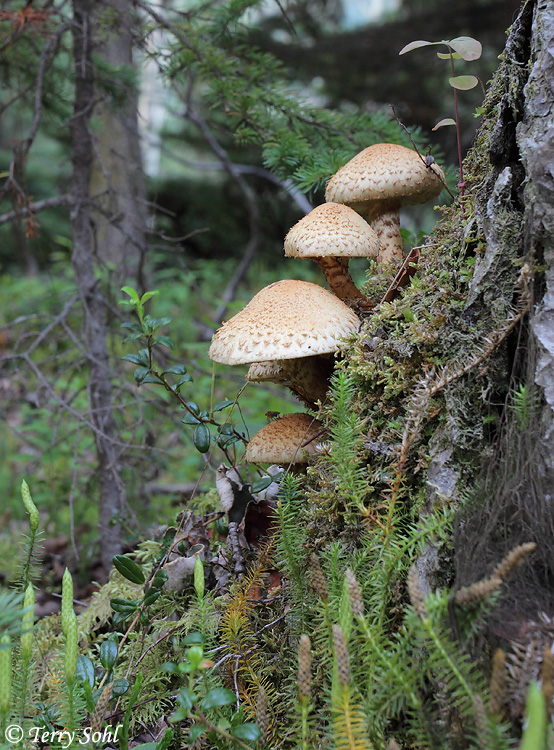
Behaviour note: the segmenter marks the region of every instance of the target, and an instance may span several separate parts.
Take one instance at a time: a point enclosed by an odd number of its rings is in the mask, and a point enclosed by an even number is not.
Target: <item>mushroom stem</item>
[[[398,208],[397,207],[367,216],[372,228],[379,238],[381,244],[381,248],[378,255],[378,264],[390,262],[397,263],[403,261],[403,244],[400,229],[400,222]]]
[[[340,299],[347,304],[355,302],[357,306],[364,310],[369,310],[374,307],[374,303],[372,303],[362,294],[354,283],[348,269],[348,259],[335,257],[314,257],[313,259],[324,274],[328,284],[335,295]]]
[[[327,395],[329,380],[334,368],[334,356],[320,355],[284,360],[280,360],[279,363],[283,369],[284,376],[294,394],[310,408],[314,408],[318,400],[323,402]]]

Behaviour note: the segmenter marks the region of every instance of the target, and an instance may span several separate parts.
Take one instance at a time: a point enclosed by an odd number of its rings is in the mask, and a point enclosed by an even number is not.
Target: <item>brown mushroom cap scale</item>
[[[244,309],[224,324],[214,335],[208,354],[211,359],[219,363],[229,365],[249,364],[254,362],[279,361],[336,352],[341,338],[358,330],[360,323],[359,319],[348,306],[325,289],[309,282],[294,280],[282,280],[269,285],[256,294]]]
[[[308,414],[302,413],[293,413],[277,418],[259,430],[247,445],[245,457],[248,462],[255,463],[271,463],[283,465],[294,464],[306,464],[317,452],[317,445],[315,440],[304,445],[308,441],[319,433],[322,427],[322,423]]]

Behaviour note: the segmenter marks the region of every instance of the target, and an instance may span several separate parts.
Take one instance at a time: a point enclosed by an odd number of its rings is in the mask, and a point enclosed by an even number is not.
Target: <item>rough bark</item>
[[[141,157],[137,114],[138,94],[129,78],[133,70],[133,45],[132,24],[134,19],[133,4],[127,0],[103,0],[94,4],[94,32],[95,54],[108,66],[107,77],[115,77],[111,84],[116,91],[117,105],[113,104],[109,93],[101,83],[95,87],[95,96],[100,100],[96,106],[93,126],[94,140],[94,157],[91,174],[91,194],[95,200],[92,214],[94,248],[95,254],[100,261],[109,265],[116,280],[120,282],[138,275],[140,284],[146,244],[146,191]]]
[[[524,219],[525,235],[529,250],[545,268],[545,291],[536,308],[531,323],[538,351],[535,381],[543,390],[546,404],[543,412],[544,430],[542,438],[544,455],[548,457],[550,469],[554,469],[554,57],[554,6],[546,0],[540,0],[534,11],[534,31],[531,43],[531,58],[533,65],[525,89],[525,114],[517,129],[517,140],[527,178],[524,193]]]
[[[491,573],[491,566],[517,544],[536,541],[538,548],[506,594],[498,629],[509,639],[540,612],[554,615],[554,600],[550,592],[554,571],[550,559],[554,533],[554,509],[551,502],[554,483],[554,158],[554,65],[551,52],[554,47],[554,10],[547,0],[528,0],[511,28],[503,58],[485,102],[485,120],[476,144],[467,161],[469,218],[458,236],[459,247],[477,251],[473,275],[457,331],[445,332],[454,343],[473,336],[481,338],[484,355],[471,370],[444,389],[448,420],[430,438],[427,495],[429,505],[446,498],[460,499],[474,492],[474,500],[460,518],[455,538],[454,562],[457,585],[465,585]],[[419,560],[420,575],[426,589],[434,589],[448,572],[432,549]],[[523,386],[531,394],[530,419],[524,430],[514,424],[514,393]],[[488,390],[498,402],[505,399],[506,407],[491,435],[485,428],[484,392]],[[455,227],[460,218],[455,211],[450,223]],[[489,348],[487,338],[498,343]]]
[[[71,216],[73,245],[72,265],[84,313],[85,340],[89,363],[89,382],[88,387],[90,418],[93,428],[98,461],[99,513],[99,526],[103,564],[106,570],[110,569],[113,555],[121,551],[120,525],[114,522],[122,507],[123,491],[118,475],[117,433],[111,406],[111,382],[104,303],[95,274],[93,261],[89,190],[93,147],[90,124],[94,102],[94,89],[91,34],[94,0],[74,0],[74,22],[73,26],[75,77],[74,113],[71,122],[72,150],[72,183],[73,205]]]

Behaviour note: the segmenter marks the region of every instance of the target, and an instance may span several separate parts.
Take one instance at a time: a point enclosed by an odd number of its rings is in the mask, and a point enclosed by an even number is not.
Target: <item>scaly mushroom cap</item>
[[[295,280],[282,280],[269,285],[256,294],[244,309],[224,324],[214,335],[208,353],[211,359],[222,364],[233,365],[291,359],[335,352],[341,338],[358,330],[360,321],[348,306],[329,292],[313,283]]]
[[[331,177],[326,187],[325,198],[327,202],[334,202],[357,206],[372,201],[398,202],[398,205],[409,205],[423,203],[437,196],[443,188],[444,173],[434,162],[430,168],[416,151],[396,144],[375,144],[361,151]]]
[[[307,258],[331,256],[336,257],[376,257],[379,250],[379,240],[367,222],[350,207],[339,203],[328,202],[315,208],[293,226],[285,237],[284,246],[286,256]]]
[[[317,451],[316,441],[314,440],[304,447],[302,445],[318,434],[322,427],[322,423],[308,414],[302,413],[293,413],[277,418],[259,430],[247,445],[245,457],[248,462],[255,463],[274,463],[282,465],[307,463]]]

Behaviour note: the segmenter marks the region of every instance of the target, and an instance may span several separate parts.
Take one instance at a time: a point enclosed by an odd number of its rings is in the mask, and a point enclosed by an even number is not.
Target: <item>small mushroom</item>
[[[332,355],[337,349],[341,338],[358,330],[360,321],[353,311],[343,302],[326,290],[312,283],[294,280],[282,280],[269,285],[256,294],[244,309],[228,321],[214,334],[208,355],[213,360],[222,364],[233,365],[275,361],[282,367],[285,379],[290,381],[291,389],[310,406],[325,397],[333,364],[333,358],[319,355]]]
[[[377,257],[380,250],[380,243],[378,237],[366,221],[350,207],[339,203],[328,202],[315,208],[292,227],[285,238],[284,245],[286,257],[312,258],[319,266],[333,292],[347,304],[357,299],[363,307],[370,307],[369,301],[365,299],[354,283],[348,270],[348,262],[350,257]]]
[[[278,464],[282,466],[301,466],[307,464],[312,457],[318,453],[316,439],[321,432],[323,426],[321,422],[308,414],[302,413],[293,413],[277,418],[259,430],[249,442],[246,449],[245,460],[251,463],[265,463]]]
[[[396,144],[375,144],[361,151],[331,177],[327,184],[325,196],[327,202],[335,202],[348,205],[368,218],[381,243],[382,249],[378,257],[381,262],[402,260],[402,240],[400,232],[399,212],[400,206],[424,203],[439,195],[444,186],[445,180],[443,172],[436,163],[428,164],[416,151]]]

